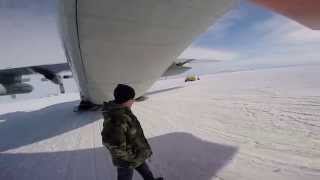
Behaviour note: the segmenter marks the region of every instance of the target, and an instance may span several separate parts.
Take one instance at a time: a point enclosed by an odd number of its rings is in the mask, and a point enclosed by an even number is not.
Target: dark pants
[[[144,180],[154,180],[154,177],[147,164],[145,163],[142,164],[142,165],[136,168],[135,168],[141,176],[142,176]],[[133,175],[133,171],[134,169],[130,168],[126,168],[118,167],[118,171],[117,169],[118,175],[118,180],[132,180]]]

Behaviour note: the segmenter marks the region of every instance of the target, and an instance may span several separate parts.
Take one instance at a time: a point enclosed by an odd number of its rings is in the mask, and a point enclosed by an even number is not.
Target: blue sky
[[[225,15],[204,34],[195,41],[181,56],[183,58],[197,57],[207,59],[213,59],[237,61],[236,63],[257,64],[268,66],[284,65],[311,64],[320,63],[320,35],[320,31],[312,30],[287,18],[262,7],[256,5],[243,0],[241,0],[239,4]]]

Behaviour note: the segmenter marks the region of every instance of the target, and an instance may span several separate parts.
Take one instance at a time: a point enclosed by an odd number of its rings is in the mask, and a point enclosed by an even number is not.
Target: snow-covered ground
[[[146,101],[136,103],[133,110],[139,118],[153,148],[155,154],[149,163],[156,175],[162,175],[168,180],[271,180],[320,180],[320,85],[319,80],[320,66],[302,66],[297,67],[237,72],[202,76],[200,81],[185,83],[180,79],[160,80],[150,90]],[[0,104],[0,180],[7,180],[21,179],[30,180],[42,179],[53,180],[86,180],[90,179],[101,180],[109,180],[116,179],[115,169],[111,163],[109,154],[102,145],[100,135],[102,120],[99,112],[75,113],[71,110],[78,104],[79,94],[69,94],[60,96],[45,98],[14,103]],[[136,180],[141,178],[135,173]]]

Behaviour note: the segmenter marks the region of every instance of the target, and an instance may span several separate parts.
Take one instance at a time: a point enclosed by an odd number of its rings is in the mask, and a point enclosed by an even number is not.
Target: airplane
[[[63,85],[62,78],[66,79],[72,77],[66,75],[62,77],[58,74],[61,72],[66,71],[70,71],[69,67],[67,63],[59,63],[61,64],[42,65],[36,66],[24,67],[4,69],[0,70],[0,96],[10,95],[23,94],[32,92],[35,88],[33,86],[27,83],[31,79],[23,78],[24,75],[29,75],[38,73],[39,74],[43,75],[46,79],[51,81],[53,83],[59,85],[61,93],[65,93],[65,90]]]
[[[20,67],[12,68],[0,69],[0,96],[5,96],[10,95],[14,97],[18,94],[22,94],[31,93],[35,87],[28,83],[31,79],[22,77],[26,75],[37,74],[44,76],[43,81],[49,80],[54,84],[58,85],[60,89],[60,93],[63,94],[65,93],[65,87],[64,89],[63,79],[67,79],[72,78],[72,75],[65,75],[61,76],[60,73],[63,72],[71,72],[70,68],[68,63],[60,63],[56,64],[44,65],[25,67]],[[200,61],[195,59],[181,59],[181,60],[172,64],[161,77],[175,76],[184,73],[192,68],[184,65],[190,63],[193,61]],[[215,60],[211,62],[216,62]]]
[[[167,69],[174,68],[183,71],[188,69],[175,62],[178,56],[192,43],[195,38],[204,32],[220,17],[237,4],[236,0],[205,0],[201,1],[193,0],[140,0],[136,1],[114,0],[58,0],[58,13],[59,17],[58,24],[65,55],[71,70],[79,88],[81,99],[80,105],[85,104],[101,104],[106,101],[112,100],[114,87],[120,83],[128,84],[134,88],[138,97],[143,95],[152,84],[164,74],[171,74]],[[250,0],[252,2],[288,17],[312,29],[320,29],[320,1],[312,0]]]
[[[202,33],[215,21],[222,15],[235,5],[235,1],[231,0],[177,1],[173,1],[143,0],[139,1],[97,0],[68,0],[70,1],[59,0],[60,14],[60,19],[59,23],[62,40],[66,55],[80,88],[81,99],[84,101],[89,101],[95,104],[100,104],[105,101],[111,100],[114,87],[119,83],[124,83],[133,86],[139,97],[160,77],[177,56],[190,45],[194,38]],[[254,0],[254,2],[298,20],[299,22],[304,23],[303,19],[297,10],[297,6],[301,9],[305,8],[314,7],[316,2],[311,0],[307,1],[297,0],[290,2],[282,0],[273,1],[263,0]],[[301,12],[308,14],[320,11],[310,11],[306,9]],[[301,7],[301,3],[310,5]]]

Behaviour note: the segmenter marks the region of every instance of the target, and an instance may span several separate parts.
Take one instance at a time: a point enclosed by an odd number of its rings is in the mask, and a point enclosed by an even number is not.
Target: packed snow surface
[[[162,175],[168,180],[312,180],[320,180],[320,85],[319,80],[320,66],[297,67],[238,72],[201,76],[199,81],[184,83],[183,79],[176,79],[160,80],[151,88],[147,95],[148,99],[135,104],[133,111],[139,118],[154,152],[153,156],[148,163],[157,176]],[[102,146],[100,134],[102,122],[101,112],[74,113],[73,109],[79,102],[79,94],[69,94],[60,96],[51,97],[14,103],[0,104],[0,180],[111,180],[116,179],[116,172],[111,162],[108,151]],[[136,173],[134,179],[139,180],[140,176]]]

